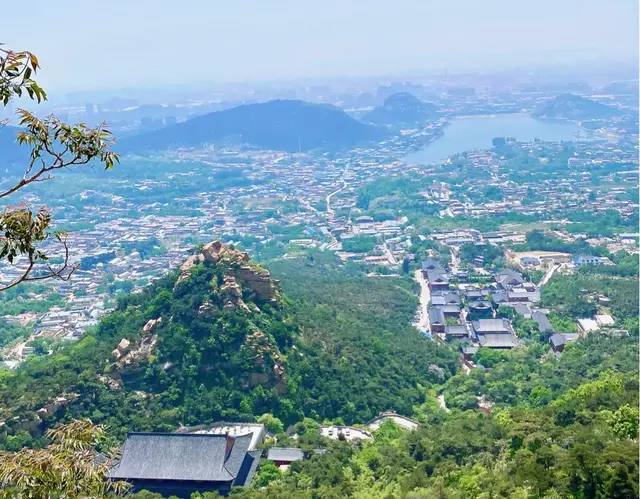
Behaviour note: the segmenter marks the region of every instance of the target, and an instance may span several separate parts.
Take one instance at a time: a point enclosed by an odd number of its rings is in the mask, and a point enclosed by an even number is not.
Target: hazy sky
[[[41,83],[51,89],[64,90],[213,81],[217,82],[321,77],[385,75],[420,69],[462,70],[562,63],[576,60],[600,63],[613,59],[630,59],[638,55],[638,0],[218,0],[61,0],[32,0],[28,2],[11,2],[11,8],[3,8],[0,24],[0,40],[15,49],[29,49],[37,54],[42,62]]]

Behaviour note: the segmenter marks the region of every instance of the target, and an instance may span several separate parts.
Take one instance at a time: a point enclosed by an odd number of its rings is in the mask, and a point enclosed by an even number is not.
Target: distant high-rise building
[[[85,110],[86,114],[91,116],[92,115],[94,114],[94,106],[92,103],[88,103],[86,104],[85,105]]]

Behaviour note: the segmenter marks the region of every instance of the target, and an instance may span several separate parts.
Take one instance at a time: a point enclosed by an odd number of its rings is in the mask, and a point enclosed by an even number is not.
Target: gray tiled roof
[[[247,453],[238,474],[234,480],[232,486],[249,486],[257,469],[262,452],[262,450],[255,450]]]
[[[524,290],[524,288],[516,288],[507,292],[508,300],[513,301],[525,299],[532,302],[540,302],[540,291],[536,290],[532,291]]]
[[[438,295],[432,295],[431,298],[431,304],[435,306],[442,306],[446,304],[446,300],[445,300],[444,296]]]
[[[458,294],[451,292],[447,292],[449,293],[443,293],[442,295],[447,303],[449,304],[453,303],[455,304],[459,304],[461,300],[460,301],[460,297]]]
[[[478,333],[501,333],[499,332],[509,333],[512,331],[507,320],[501,319],[480,319],[472,323],[475,331]]]
[[[431,301],[433,305],[438,305],[459,304],[461,300],[459,295],[455,293],[451,292],[435,292],[431,294]]]
[[[565,338],[562,334],[558,334],[556,333],[551,336],[549,340],[551,344],[555,347],[557,347],[566,343],[566,339]]]
[[[521,274],[515,271],[509,269],[505,269],[496,274],[495,278],[498,283],[503,286],[508,284],[515,283],[519,284],[525,282]]]
[[[427,259],[423,261],[422,260],[421,266],[423,270],[428,270],[440,267],[440,263],[436,260],[432,259]]]
[[[232,482],[241,470],[251,439],[251,435],[236,437],[232,448],[227,457],[227,442],[229,437],[225,435],[195,434],[130,433],[124,445],[120,462],[111,472],[111,478],[128,479]]]
[[[475,300],[469,303],[469,308],[484,309],[482,308],[487,309],[492,308],[492,306],[491,302],[484,300]]]
[[[435,283],[440,282],[445,283],[449,281],[449,277],[445,270],[441,268],[435,268],[437,269],[427,271],[427,280],[431,283]]]
[[[236,437],[230,452],[226,460],[224,465],[226,469],[233,477],[237,476],[239,472],[250,446],[252,438],[252,435],[244,435]]]
[[[468,331],[465,325],[446,325],[445,328],[445,334],[449,335],[450,336],[468,336]]]
[[[528,304],[524,303],[516,303],[511,305],[513,309],[516,313],[524,316],[527,315],[531,315],[531,310]]]
[[[284,461],[291,462],[303,459],[304,455],[302,450],[297,448],[274,448],[276,447],[268,449],[267,459],[274,461]]]
[[[443,313],[447,313],[450,314],[454,313],[456,314],[460,313],[460,308],[458,305],[454,304],[448,304],[450,305],[446,305],[442,306]]]
[[[507,293],[503,291],[497,291],[491,294],[494,302],[496,303],[500,303],[508,301]]]
[[[445,320],[443,312],[441,307],[431,307],[428,311],[430,323],[433,324],[444,324]]]
[[[481,346],[481,347],[494,348],[512,348],[518,345],[519,343],[518,339],[514,336],[510,334],[493,334],[478,334],[478,340]]]
[[[536,321],[539,331],[543,333],[548,332],[552,332],[554,331],[553,327],[548,318],[545,314],[538,311],[534,311],[532,315],[532,319]]]

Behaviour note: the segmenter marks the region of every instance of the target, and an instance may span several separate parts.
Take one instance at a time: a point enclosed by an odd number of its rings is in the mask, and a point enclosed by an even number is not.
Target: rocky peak
[[[181,273],[177,283],[189,278],[192,269],[200,263],[207,261],[226,268],[226,275],[221,290],[225,295],[225,304],[229,303],[226,308],[242,308],[242,285],[250,290],[254,301],[261,303],[277,304],[281,297],[279,281],[272,278],[269,271],[252,262],[248,254],[220,241],[214,241],[204,246],[200,254],[190,256],[181,267]]]
[[[225,275],[223,284],[220,288],[224,302],[223,308],[226,310],[234,310],[239,308],[245,311],[249,311],[248,307],[244,302],[242,298],[242,289],[234,277],[229,275]]]

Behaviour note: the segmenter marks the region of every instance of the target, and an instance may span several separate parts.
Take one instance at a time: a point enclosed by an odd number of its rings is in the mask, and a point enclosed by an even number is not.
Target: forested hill
[[[379,128],[361,123],[347,115],[340,109],[331,105],[315,104],[297,100],[275,100],[264,103],[243,105],[229,109],[200,116],[184,122],[122,140],[118,145],[118,151],[136,153],[147,150],[157,150],[175,146],[191,147],[227,139],[235,142],[244,143],[266,149],[294,152],[316,149],[337,150],[384,138],[384,132]]]
[[[532,115],[537,118],[556,119],[578,120],[587,119],[610,118],[622,114],[618,108],[599,103],[599,102],[573,94],[562,94],[541,104],[533,111]]]
[[[391,95],[384,101],[383,105],[375,108],[370,112],[364,116],[363,121],[383,125],[417,125],[424,124],[437,118],[437,108],[434,104],[424,102],[407,92],[400,92]]]
[[[140,294],[128,295],[119,301],[117,310],[103,319],[95,331],[73,345],[60,345],[52,355],[28,359],[17,371],[0,373],[0,420],[5,422],[0,445],[13,450],[24,444],[36,445],[43,429],[62,419],[87,417],[110,426],[116,438],[121,438],[127,430],[152,431],[172,431],[180,426],[223,420],[252,420],[264,413],[272,413],[289,425],[308,417],[352,423],[366,422],[381,411],[392,409],[409,414],[426,399],[428,387],[441,385],[454,374],[458,361],[454,352],[427,341],[408,324],[415,309],[415,301],[405,284],[385,282],[369,285],[357,276],[342,284],[343,274],[329,273],[323,285],[327,294],[293,301],[283,295],[278,282],[266,270],[252,262],[247,255],[221,243],[212,243],[185,262],[180,271],[163,279]],[[297,264],[302,271],[327,274],[329,263],[304,261]],[[355,298],[350,309],[345,309],[347,299]],[[291,290],[298,289],[298,282],[292,283]]]

